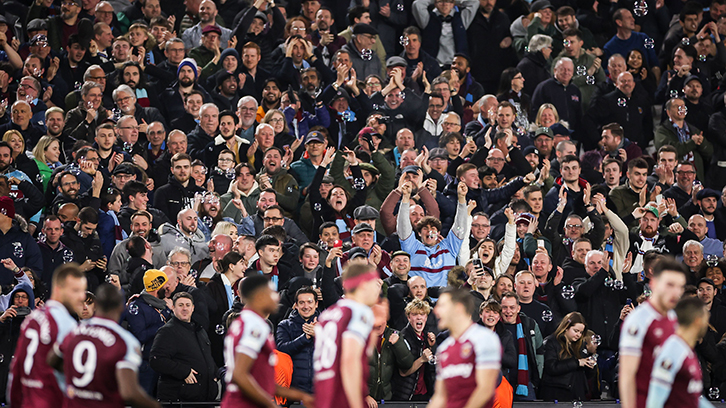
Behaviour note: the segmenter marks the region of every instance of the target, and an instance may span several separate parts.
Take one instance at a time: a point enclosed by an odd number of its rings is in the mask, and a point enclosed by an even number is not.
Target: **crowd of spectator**
[[[726,225],[726,0],[638,0],[626,3],[590,0],[286,0],[103,0],[5,0],[0,5],[0,207],[0,401],[4,401],[8,374],[23,319],[50,297],[54,270],[75,261],[87,276],[88,294],[81,320],[94,315],[94,291],[103,281],[115,285],[128,299],[121,323],[142,343],[141,386],[161,401],[216,401],[223,391],[224,341],[228,325],[242,310],[236,283],[249,275],[264,274],[280,294],[280,308],[268,318],[276,338],[278,383],[312,392],[316,318],[344,294],[339,277],[348,264],[371,263],[381,276],[388,323],[375,326],[376,346],[369,358],[368,407],[375,408],[380,401],[426,401],[432,396],[436,374],[436,348],[449,334],[439,331],[433,307],[445,286],[466,287],[479,306],[472,319],[497,333],[502,341],[502,380],[498,391],[519,401],[617,399],[618,340],[623,319],[649,296],[653,266],[664,257],[676,257],[690,273],[686,294],[704,299],[711,313],[708,333],[695,348],[703,371],[704,393],[715,399],[726,381],[726,317],[724,241]],[[18,279],[12,272],[16,265],[26,273]]]

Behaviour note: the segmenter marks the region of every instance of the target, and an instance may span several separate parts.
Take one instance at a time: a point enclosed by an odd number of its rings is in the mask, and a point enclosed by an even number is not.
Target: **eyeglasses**
[[[122,180],[126,180],[130,179],[135,176],[134,175],[126,174],[117,174],[112,176],[118,178]]]
[[[151,136],[158,135],[163,135],[164,133],[164,131],[148,131],[147,134]]]
[[[95,14],[108,15],[112,15],[113,13],[113,11],[109,11],[97,10],[96,9]]]
[[[231,162],[235,161],[233,159],[225,158],[219,158],[218,161],[221,162]]]
[[[182,53],[186,50],[183,48],[167,48],[166,51],[170,53]]]
[[[191,264],[191,263],[187,261],[179,262],[173,262],[169,261],[168,264],[173,267],[190,266]]]
[[[263,221],[270,222],[278,222],[283,220],[285,218],[279,217],[265,217],[264,216]]]
[[[472,224],[471,226],[474,228],[489,228],[490,226],[490,224]]]
[[[19,294],[15,296],[15,299],[24,299],[26,300],[30,298],[26,295],[23,295]]]
[[[67,182],[60,184],[64,187],[75,186],[79,185],[79,183],[78,181],[75,181],[71,182]]]
[[[577,229],[582,228],[582,225],[572,224],[566,224],[566,226],[564,227],[571,229]]]
[[[513,77],[513,79],[517,79],[522,80],[524,79],[522,75],[515,75],[517,76]]]

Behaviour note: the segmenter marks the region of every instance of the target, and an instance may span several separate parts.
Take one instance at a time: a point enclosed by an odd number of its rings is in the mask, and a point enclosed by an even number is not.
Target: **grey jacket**
[[[108,272],[119,276],[120,283],[124,285],[129,283],[129,278],[127,268],[130,257],[126,247],[129,237],[116,245],[113,250],[108,262]],[[165,252],[158,234],[151,231],[147,239],[152,247],[152,261],[154,268],[159,269],[165,265],[167,261],[167,252]]]
[[[175,247],[181,247],[190,251],[192,255],[192,264],[209,257],[209,249],[203,233],[197,229],[191,237],[188,237],[175,226],[165,222],[159,229],[159,233],[161,237],[161,246],[166,257]]]

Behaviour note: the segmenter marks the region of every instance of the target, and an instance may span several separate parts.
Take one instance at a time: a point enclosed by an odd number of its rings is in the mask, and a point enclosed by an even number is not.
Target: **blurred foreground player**
[[[364,408],[367,394],[368,356],[366,350],[374,322],[374,315],[371,307],[378,302],[382,282],[374,264],[349,264],[342,276],[342,284],[345,291],[345,297],[321,314],[315,327],[314,376],[316,408]]]
[[[663,344],[654,362],[646,405],[647,408],[665,408],[698,407],[702,408],[713,407],[702,394],[702,373],[699,360],[693,350],[695,346],[707,332],[709,323],[709,313],[704,302],[700,299],[695,297],[681,299],[675,308],[678,322],[678,327],[675,334],[670,336]]]
[[[654,350],[663,344],[666,339],[675,332],[677,321],[673,309],[681,298],[688,277],[682,265],[670,256],[659,261],[655,267],[649,284],[652,291],[651,297],[627,316],[621,329],[620,339],[619,378],[618,382],[622,408],[645,408],[648,394],[650,376],[643,374],[652,372],[654,358]]]
[[[117,288],[109,284],[103,284],[96,289],[96,314],[73,329],[62,342],[57,343],[48,359],[48,364],[64,373],[66,381],[64,408],[124,408],[127,404],[137,408],[156,408],[161,406],[149,396],[138,383],[138,369],[142,361],[140,343],[132,334],[121,327],[118,322],[124,309],[124,300]]]
[[[63,392],[64,384],[59,384],[52,368],[47,364],[46,359],[55,344],[63,341],[68,333],[77,326],[77,316],[81,313],[86,296],[86,276],[75,263],[69,263],[57,268],[53,275],[51,299],[45,303],[44,307],[33,311],[23,322],[11,368],[10,391],[10,403],[12,407],[23,408],[57,408],[63,400]]]
[[[448,329],[451,335],[439,346],[437,354],[437,379],[434,394],[429,403],[427,408],[480,408],[493,406],[493,397],[501,376],[500,368],[502,348],[498,336],[492,331],[483,326],[473,323],[471,317],[475,307],[473,299],[468,291],[457,289],[447,289],[441,295],[434,309],[440,330]]]
[[[225,338],[225,360],[227,368],[225,379],[227,388],[221,403],[222,408],[241,408],[264,407],[273,408],[278,407],[273,399],[275,395],[292,400],[300,400],[305,406],[314,407],[312,396],[301,391],[280,386],[275,383],[275,367],[276,361],[274,340],[271,334],[271,328],[265,318],[278,310],[279,295],[271,286],[270,281],[264,275],[253,275],[242,280],[239,285],[239,292],[245,306],[240,315],[231,325],[228,334]]]

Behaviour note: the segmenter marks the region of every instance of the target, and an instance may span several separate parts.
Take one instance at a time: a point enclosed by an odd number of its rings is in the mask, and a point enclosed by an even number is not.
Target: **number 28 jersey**
[[[136,338],[112,320],[94,317],[77,326],[64,340],[61,344],[56,346],[56,354],[64,358],[64,372],[66,376],[65,401],[64,408],[123,408],[125,404],[119,392],[116,377],[116,369],[130,369],[136,372],[142,361],[140,344]]]
[[[345,370],[341,365],[341,349],[343,338],[353,338],[361,342],[365,348],[372,329],[374,318],[370,308],[355,301],[343,299],[320,315],[315,331],[314,371],[316,408],[349,408],[350,404],[345,395],[340,396],[343,391],[342,376]],[[368,368],[366,352],[361,355],[363,371],[362,376],[362,396],[364,397],[368,394],[367,390]]]
[[[10,405],[19,408],[54,408],[58,407],[63,398],[61,377],[57,379],[53,370],[46,362],[46,358],[56,342],[62,341],[65,337],[77,324],[76,320],[71,316],[63,304],[53,300],[48,300],[43,308],[34,310],[23,322],[11,368],[12,378],[10,382]]]

